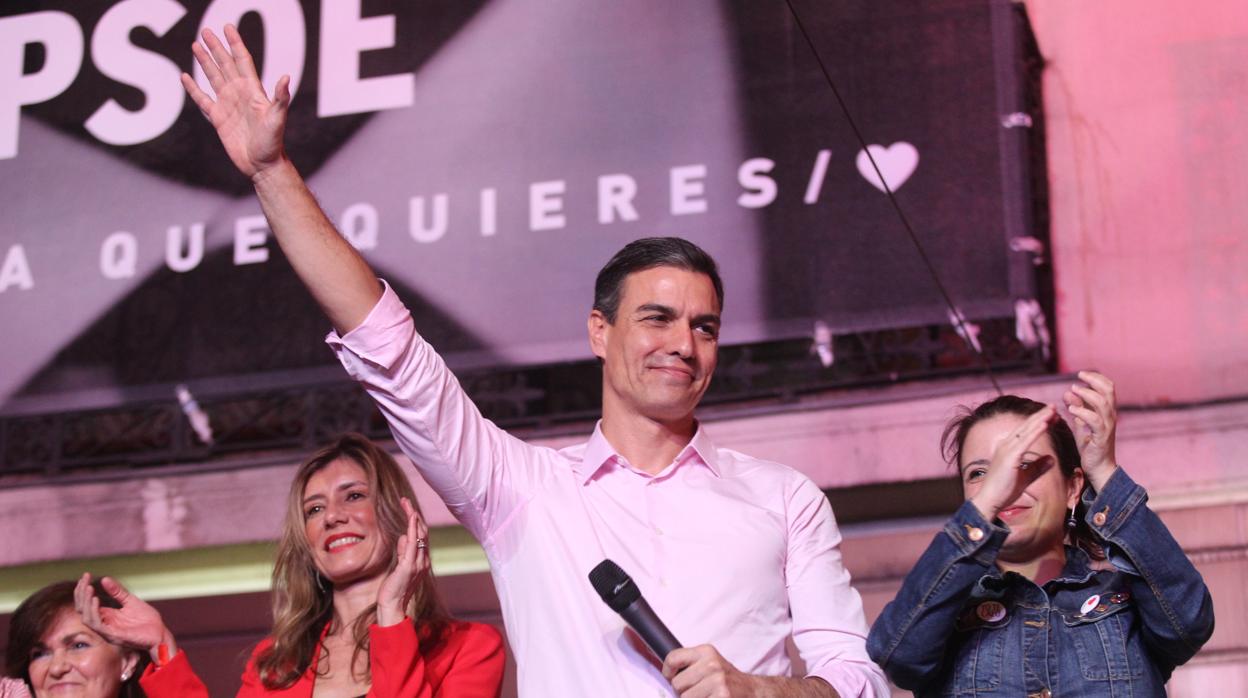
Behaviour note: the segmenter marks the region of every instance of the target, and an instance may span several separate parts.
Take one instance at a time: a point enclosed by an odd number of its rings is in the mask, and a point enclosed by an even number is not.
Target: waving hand
[[[291,98],[289,75],[279,79],[270,98],[261,84],[252,58],[236,28],[227,24],[223,30],[229,48],[208,28],[202,32],[202,43],[193,44],[192,53],[203,70],[216,97],[208,95],[188,74],[181,74],[183,87],[215,129],[234,166],[251,179],[270,227],[289,262],[340,334],[345,334],[360,324],[382,295],[382,288],[369,264],[336,230],[285,153],[284,135]]]
[[[111,642],[152,652],[154,658],[162,643],[170,655],[177,653],[173,637],[165,625],[159,612],[152,606],[130,592],[114,579],[107,577],[100,578],[101,586],[122,605],[116,609],[102,606],[91,582],[91,574],[84,574],[77,583],[74,594],[75,607],[84,624]]]
[[[189,74],[183,73],[180,79],[184,88],[215,129],[231,160],[242,173],[253,179],[259,174],[282,161],[285,156],[283,141],[290,99],[289,76],[282,76],[275,86],[272,100],[265,92],[250,54],[235,27],[227,23],[223,31],[229,44],[228,49],[210,29],[204,29],[202,35],[203,43],[194,43],[192,51],[216,95],[215,99],[202,90]]]

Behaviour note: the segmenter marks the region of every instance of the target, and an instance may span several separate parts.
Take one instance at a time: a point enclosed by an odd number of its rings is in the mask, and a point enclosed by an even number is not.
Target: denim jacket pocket
[[[973,695],[997,690],[1001,686],[1007,630],[1014,613],[1004,614],[1004,606],[1000,606],[1003,617],[993,620],[980,619],[976,614],[980,603],[968,608],[958,620],[955,633],[957,645],[953,680],[946,686],[945,695]]]
[[[1104,593],[1099,602],[1086,609],[1059,609],[1068,635],[1072,640],[1083,678],[1093,681],[1102,681],[1138,678],[1143,674],[1144,661],[1134,643],[1128,642],[1134,630],[1134,607],[1127,593]]]

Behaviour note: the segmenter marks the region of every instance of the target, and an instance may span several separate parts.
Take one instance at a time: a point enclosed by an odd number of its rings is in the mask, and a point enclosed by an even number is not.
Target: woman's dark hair
[[[5,659],[5,671],[7,676],[23,679],[30,687],[31,682],[28,670],[32,653],[63,612],[74,611],[74,591],[77,581],[62,581],[50,584],[33,593],[20,604],[10,620],[9,631]],[[118,698],[144,698],[145,695],[139,685],[139,679],[150,659],[143,653],[138,651],[139,662],[127,680],[122,683]],[[102,607],[119,609],[122,605],[104,589],[98,579],[93,579],[92,585]]]
[[[623,282],[632,273],[665,266],[703,274],[709,277],[713,285],[721,311],[724,299],[723,287],[714,259],[698,246],[684,239],[675,237],[653,237],[635,240],[618,251],[599,272],[596,279],[593,309],[600,311],[609,323],[614,324],[618,312]]]
[[[1015,395],[1003,395],[972,408],[962,407],[962,412],[947,424],[941,436],[940,445],[942,456],[949,464],[961,470],[962,452],[968,434],[975,425],[997,416],[1008,415],[1027,417],[1043,409],[1046,404]],[[1076,438],[1068,423],[1059,416],[1050,423],[1046,431],[1057,457],[1058,466],[1067,480],[1074,475],[1075,470],[1081,468],[1081,459]],[[1086,522],[1081,493],[1075,508],[1076,526],[1070,533],[1071,543],[1083,549],[1096,559],[1104,559],[1104,552],[1096,536]],[[1085,479],[1084,491],[1090,486]]]

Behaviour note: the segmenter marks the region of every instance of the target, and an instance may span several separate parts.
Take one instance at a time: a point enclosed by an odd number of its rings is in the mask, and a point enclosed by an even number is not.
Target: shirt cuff
[[[324,340],[335,352],[354,377],[351,366],[344,356],[344,351],[359,357],[372,364],[383,369],[391,367],[403,353],[410,342],[419,338],[408,310],[387,282],[380,280],[383,286],[383,294],[361,324],[343,336],[331,330]]]
[[[887,683],[882,673],[875,664],[848,660],[842,660],[809,672],[805,678],[818,678],[829,684],[841,698],[888,698]]]

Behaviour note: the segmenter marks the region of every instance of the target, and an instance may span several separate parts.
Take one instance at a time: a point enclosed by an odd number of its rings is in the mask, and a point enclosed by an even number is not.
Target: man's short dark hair
[[[593,308],[601,312],[609,323],[614,324],[618,312],[624,280],[632,273],[658,267],[673,267],[684,270],[704,274],[711,279],[721,311],[724,298],[723,288],[715,260],[698,246],[684,239],[675,237],[653,237],[638,239],[628,244],[613,256],[597,275]]]

